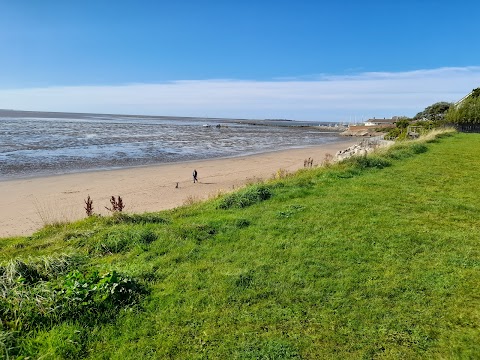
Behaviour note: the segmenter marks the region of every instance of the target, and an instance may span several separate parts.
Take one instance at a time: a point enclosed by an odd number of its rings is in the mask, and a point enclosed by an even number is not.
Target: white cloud
[[[75,86],[0,90],[0,108],[29,110],[89,112],[133,114],[255,118],[283,118],[320,121],[345,121],[367,117],[389,117],[395,115],[413,116],[417,112],[436,101],[456,101],[472,89],[480,86],[480,67],[444,68],[393,73],[381,72],[373,72],[344,76],[323,76],[310,80],[299,79],[260,81],[220,79],[206,80],[185,80],[156,84],[133,84],[113,86]]]

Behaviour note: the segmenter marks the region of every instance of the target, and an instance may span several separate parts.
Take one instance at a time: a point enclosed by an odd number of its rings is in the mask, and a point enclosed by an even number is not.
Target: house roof
[[[376,119],[375,118],[367,120],[367,122],[375,123],[380,124],[391,124],[397,121],[397,119]]]

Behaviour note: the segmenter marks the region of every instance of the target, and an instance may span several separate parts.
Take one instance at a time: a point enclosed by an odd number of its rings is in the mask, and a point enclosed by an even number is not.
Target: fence
[[[473,133],[480,133],[480,124],[452,124],[452,125],[456,130],[460,132]]]

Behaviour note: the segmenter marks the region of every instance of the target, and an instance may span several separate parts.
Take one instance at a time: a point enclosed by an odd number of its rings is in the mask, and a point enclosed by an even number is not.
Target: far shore
[[[103,215],[109,214],[105,207],[110,205],[109,200],[111,196],[121,196],[126,206],[124,212],[135,213],[151,212],[174,208],[188,203],[207,199],[219,193],[229,192],[251,182],[270,178],[280,169],[291,172],[304,168],[304,159],[313,158],[313,166],[322,164],[326,154],[334,155],[339,151],[359,142],[357,138],[328,144],[305,148],[284,150],[240,157],[205,160],[114,170],[78,173],[54,176],[4,181],[0,182],[0,196],[2,203],[0,210],[0,237],[6,237],[31,234],[47,224],[69,222],[85,217],[84,200],[90,195],[95,213]],[[199,183],[193,183],[192,173],[195,168],[198,172]]]

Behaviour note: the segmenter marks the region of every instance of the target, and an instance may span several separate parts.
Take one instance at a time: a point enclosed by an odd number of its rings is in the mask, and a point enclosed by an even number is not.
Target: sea
[[[71,173],[113,169],[217,158],[234,157],[285,149],[307,147],[345,140],[335,131],[326,131],[317,125],[326,124],[280,120],[260,120],[150,116],[30,112],[2,110],[0,114],[0,181]]]

